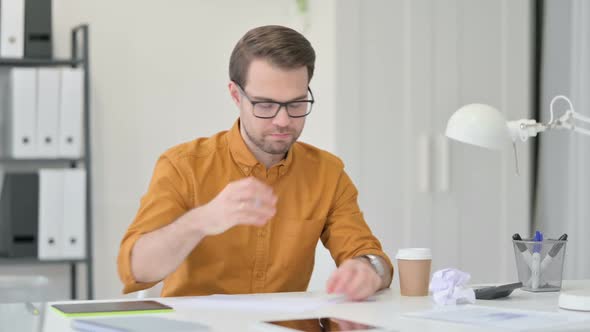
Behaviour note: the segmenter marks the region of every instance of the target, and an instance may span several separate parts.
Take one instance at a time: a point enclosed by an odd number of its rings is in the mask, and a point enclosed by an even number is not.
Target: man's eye
[[[260,109],[269,110],[274,108],[275,104],[271,103],[258,103],[257,105]]]
[[[307,103],[305,102],[293,102],[289,104],[289,108],[293,110],[297,110],[306,109],[307,107]]]

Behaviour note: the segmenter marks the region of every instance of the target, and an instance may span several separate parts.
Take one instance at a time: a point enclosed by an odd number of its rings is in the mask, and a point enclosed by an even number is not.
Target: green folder
[[[130,301],[108,302],[87,302],[60,304],[54,304],[51,306],[61,314],[67,317],[79,317],[102,316],[128,315],[141,314],[148,314],[174,312],[173,308],[159,302],[150,300],[145,301]]]

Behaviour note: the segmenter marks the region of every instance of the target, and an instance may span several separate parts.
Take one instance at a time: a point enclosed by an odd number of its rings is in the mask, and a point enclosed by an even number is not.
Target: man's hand
[[[238,224],[257,225],[263,225],[274,216],[277,198],[273,193],[272,188],[260,181],[251,177],[230,183],[209,203],[189,211],[172,223],[154,231],[142,235],[137,241],[132,249],[131,262],[131,269],[136,281],[143,282],[151,282],[161,280],[177,269],[199,242],[206,236],[219,234]]]
[[[345,294],[351,300],[356,301],[360,301],[365,299],[372,295],[380,289],[382,283],[381,279],[369,262],[362,258],[355,258],[344,261],[331,276],[327,283],[327,293],[338,293]]]
[[[222,233],[234,226],[240,224],[261,226],[265,224],[275,215],[276,211],[275,205],[277,200],[271,187],[253,177],[249,177],[244,179],[229,183],[214,199],[207,204],[193,211],[199,216],[196,219],[203,222],[201,229],[204,235],[214,235]]]

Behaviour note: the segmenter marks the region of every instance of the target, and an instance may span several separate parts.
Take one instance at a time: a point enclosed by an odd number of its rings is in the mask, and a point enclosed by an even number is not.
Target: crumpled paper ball
[[[470,274],[453,268],[447,268],[435,272],[432,277],[429,288],[433,295],[433,299],[437,304],[448,305],[471,303],[475,303],[475,293],[473,289],[465,286],[470,280]]]

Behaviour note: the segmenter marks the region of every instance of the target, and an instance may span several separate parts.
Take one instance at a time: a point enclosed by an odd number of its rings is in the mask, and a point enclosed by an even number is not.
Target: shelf
[[[79,59],[78,60],[72,59],[46,59],[24,58],[0,58],[0,66],[15,66],[19,67],[38,66],[77,66],[83,64],[83,60]]]
[[[71,162],[78,163],[83,162],[86,160],[82,157],[83,158],[72,158],[74,159],[66,158],[36,158],[26,159],[20,158],[4,157],[0,157],[0,163],[6,162],[19,163],[37,163],[44,162],[67,163],[73,163]]]
[[[62,260],[40,260],[35,257],[0,257],[0,265],[4,265],[27,264],[49,264],[47,265],[56,264],[62,264],[81,263],[85,263],[88,261],[85,259],[78,259],[70,260],[66,259]]]

